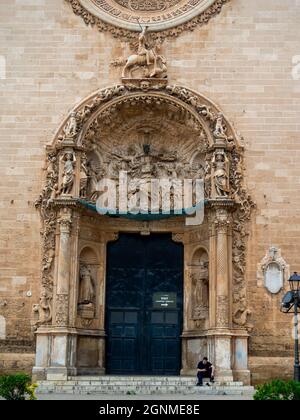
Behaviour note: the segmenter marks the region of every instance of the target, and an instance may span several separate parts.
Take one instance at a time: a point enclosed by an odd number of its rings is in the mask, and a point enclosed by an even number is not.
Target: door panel
[[[108,247],[107,272],[106,316],[107,347],[107,373],[116,374],[130,374],[175,375],[179,374],[181,366],[181,342],[180,337],[182,329],[183,283],[183,247],[173,242],[170,235],[155,235],[148,237],[121,234],[119,240]]]

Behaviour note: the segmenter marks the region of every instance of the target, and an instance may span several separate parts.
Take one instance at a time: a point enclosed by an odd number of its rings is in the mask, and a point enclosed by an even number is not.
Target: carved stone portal
[[[39,317],[37,364],[34,371],[67,375],[80,371],[104,373],[105,335],[104,327],[106,246],[109,241],[117,239],[118,231],[137,232],[148,235],[154,232],[170,232],[187,246],[185,285],[185,329],[183,333],[183,375],[194,371],[194,364],[199,355],[194,352],[194,359],[189,361],[190,348],[200,341],[216,364],[218,375],[232,381],[233,342],[238,339],[247,340],[250,313],[247,307],[245,288],[247,226],[253,204],[245,188],[243,178],[243,148],[231,125],[210,101],[189,89],[177,86],[162,86],[152,84],[145,86],[120,85],[99,91],[80,104],[62,124],[52,145],[48,147],[47,163],[45,167],[45,185],[36,204],[40,210],[43,223],[42,241],[41,294],[40,306],[35,308]],[[122,171],[127,172],[128,180],[127,199],[133,203],[141,198],[137,179],[147,185],[152,177],[179,180],[200,178],[205,180],[206,215],[205,220],[210,237],[205,248],[201,248],[201,226],[193,232],[185,225],[182,217],[160,222],[142,222],[111,218],[93,213],[89,207],[99,197],[98,182],[106,178],[119,182],[119,176]],[[85,353],[93,342],[95,366],[86,366]],[[93,249],[93,254],[82,254],[81,249]],[[221,357],[220,349],[226,349],[226,357]],[[195,249],[203,249],[192,258]],[[173,207],[177,197],[174,193],[172,197]],[[76,360],[81,360],[82,365],[76,367]],[[191,246],[187,238],[194,238]],[[56,360],[64,353],[64,359]]]

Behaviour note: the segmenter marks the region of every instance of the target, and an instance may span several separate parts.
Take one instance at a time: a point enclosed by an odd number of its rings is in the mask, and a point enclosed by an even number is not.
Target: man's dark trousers
[[[198,384],[203,385],[203,379],[206,378],[211,379],[212,375],[212,368],[210,368],[204,372],[198,372],[197,374],[198,380]]]

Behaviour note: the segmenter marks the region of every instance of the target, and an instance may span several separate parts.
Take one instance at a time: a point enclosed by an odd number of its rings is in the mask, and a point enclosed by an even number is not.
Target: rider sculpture
[[[159,54],[159,45],[157,45],[152,48],[149,46],[147,41],[148,27],[146,26],[139,35],[138,46],[137,54],[131,55],[127,60],[125,67],[124,66],[122,77],[125,78],[133,78],[132,71],[142,67],[146,67],[146,71],[145,78],[155,78],[160,77],[165,78],[167,70],[166,61],[165,57]]]

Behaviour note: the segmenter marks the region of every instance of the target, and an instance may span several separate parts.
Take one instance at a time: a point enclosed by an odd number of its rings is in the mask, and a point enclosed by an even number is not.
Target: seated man
[[[198,367],[198,371],[197,375],[198,381],[197,386],[203,386],[203,379],[205,378],[209,378],[212,383],[214,382],[214,372],[215,370],[213,365],[209,362],[207,357],[204,357],[202,361],[199,362]],[[208,384],[207,384],[208,386],[210,385]]]

